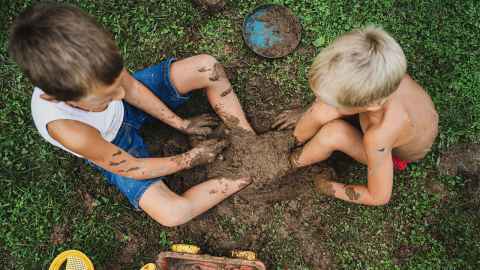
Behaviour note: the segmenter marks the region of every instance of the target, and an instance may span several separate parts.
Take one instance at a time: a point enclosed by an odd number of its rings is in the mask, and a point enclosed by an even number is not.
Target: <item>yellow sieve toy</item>
[[[94,267],[90,259],[83,253],[77,250],[68,250],[61,253],[54,259],[49,268],[49,270],[94,270]]]

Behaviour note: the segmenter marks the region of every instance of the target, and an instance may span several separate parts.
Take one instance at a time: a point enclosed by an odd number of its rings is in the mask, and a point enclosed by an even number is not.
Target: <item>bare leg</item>
[[[147,189],[139,202],[141,208],[151,217],[159,223],[165,226],[175,226],[183,224],[187,222],[211,208],[238,191],[249,185],[252,181],[247,177],[232,180],[223,178],[209,180],[193,187],[180,196],[168,189],[165,183],[161,182],[154,184]]]
[[[227,77],[223,67],[215,58],[209,55],[199,55],[187,58],[172,64],[171,71],[171,80],[177,89],[182,94],[186,94],[195,89],[206,89],[208,99],[211,105],[228,127],[240,127],[248,131],[254,132],[247,120],[245,114],[237,97]]]
[[[345,153],[356,160],[361,163],[366,164],[367,160],[362,141],[362,133],[356,129],[345,121],[340,119],[337,119],[323,126],[311,140],[299,151],[294,153],[291,158],[292,164],[296,167],[300,167],[307,166],[320,161],[326,160],[331,155],[333,151],[341,151]]]

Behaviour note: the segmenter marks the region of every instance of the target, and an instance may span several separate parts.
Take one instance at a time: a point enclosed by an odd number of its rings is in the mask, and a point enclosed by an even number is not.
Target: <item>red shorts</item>
[[[409,163],[411,163],[411,161],[405,160],[403,160],[394,156],[392,156],[392,159],[394,167],[397,170],[402,171],[406,169]]]

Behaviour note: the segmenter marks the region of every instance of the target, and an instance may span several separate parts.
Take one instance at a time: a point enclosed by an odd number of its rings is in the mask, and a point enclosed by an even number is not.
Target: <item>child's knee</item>
[[[350,135],[351,131],[349,124],[342,120],[335,120],[330,122],[323,126],[317,134],[317,136],[321,136],[322,143],[337,149],[341,148],[344,145],[351,139]]]
[[[178,226],[184,224],[192,219],[193,217],[191,210],[191,206],[189,201],[182,198],[172,203],[172,207],[169,209],[168,213],[157,213],[150,215],[153,219],[162,225],[168,227],[173,227]]]
[[[219,63],[217,59],[213,56],[208,54],[201,54],[196,56],[197,62],[203,67],[207,70],[211,68],[217,63]]]
[[[202,54],[197,56],[196,55],[197,61],[201,67],[199,70],[204,79],[207,81],[209,85],[216,83],[216,82],[228,80],[224,67],[216,58],[210,55],[206,54]]]

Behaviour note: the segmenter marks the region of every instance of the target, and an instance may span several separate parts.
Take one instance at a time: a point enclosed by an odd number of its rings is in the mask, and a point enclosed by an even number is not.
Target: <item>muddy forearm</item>
[[[129,86],[126,90],[125,101],[151,115],[170,126],[175,128],[181,130],[185,128],[185,121],[173,112],[157,97],[148,89],[132,77]]]
[[[169,175],[195,166],[194,162],[195,160],[195,154],[191,151],[178,155],[169,157],[153,158],[138,158],[129,163],[126,163],[122,166],[113,172],[120,175],[132,178],[138,180],[145,180]]]
[[[325,180],[319,185],[318,190],[322,193],[326,195],[334,197],[339,199],[353,203],[374,206],[384,204],[379,202],[379,200],[375,200],[371,194],[366,186],[360,185],[347,185],[340,183]]]

